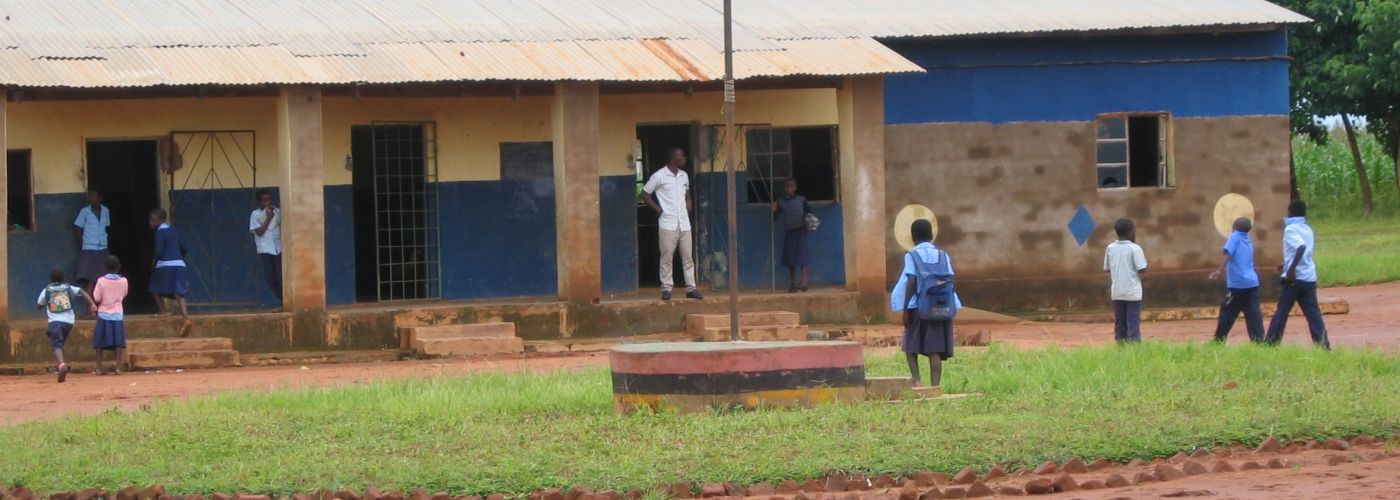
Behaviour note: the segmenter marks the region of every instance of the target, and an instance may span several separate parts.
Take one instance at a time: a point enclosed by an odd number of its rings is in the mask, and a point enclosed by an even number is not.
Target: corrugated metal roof
[[[1265,0],[803,0],[799,9],[782,0],[747,0],[733,2],[734,17],[763,37],[785,39],[814,37],[866,36],[879,38],[959,36],[997,34],[1108,31],[1154,28],[1234,26],[1306,23],[1309,19]],[[704,0],[718,9],[723,0]]]
[[[299,57],[281,46],[225,47],[181,47],[97,49],[101,59],[32,60],[20,50],[0,50],[0,81],[15,86],[130,87],[166,85],[324,84],[507,80],[538,81],[713,81],[723,77],[722,54],[700,40],[602,40],[598,41],[404,43],[364,46],[364,56]],[[834,39],[775,41],[778,50],[736,52],[735,71],[737,78],[879,74],[921,71],[918,67],[871,38]]]
[[[722,73],[720,0],[0,0],[0,85],[90,87],[222,84],[320,84],[498,80],[677,81],[719,79]],[[736,76],[740,78],[800,75],[830,76],[914,72],[920,69],[873,39],[882,37],[943,36],[1021,32],[1085,31],[1159,27],[1301,23],[1307,19],[1262,0],[1193,0],[1190,5],[1175,0],[739,0],[735,6]]]

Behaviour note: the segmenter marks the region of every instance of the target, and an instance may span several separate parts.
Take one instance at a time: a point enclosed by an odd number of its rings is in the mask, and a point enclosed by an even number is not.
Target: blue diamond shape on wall
[[[1070,220],[1067,227],[1076,240],[1079,246],[1083,246],[1096,228],[1096,224],[1087,209],[1081,206]]]

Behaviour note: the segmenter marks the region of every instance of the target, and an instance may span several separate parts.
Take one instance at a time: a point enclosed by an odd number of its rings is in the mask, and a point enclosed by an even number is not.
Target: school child
[[[902,344],[911,375],[912,384],[916,387],[920,386],[918,355],[928,356],[930,364],[930,384],[935,387],[941,384],[942,362],[953,356],[954,344],[952,321],[961,305],[953,287],[953,270],[948,254],[932,244],[932,225],[928,220],[918,219],[911,226],[911,234],[916,246],[904,256],[904,267],[891,293],[891,310],[902,315],[905,329]]]
[[[1141,307],[1143,292],[1140,275],[1146,272],[1147,264],[1143,250],[1136,242],[1135,222],[1123,217],[1114,224],[1118,240],[1108,245],[1105,254],[1103,269],[1111,275],[1111,293],[1115,322],[1115,340],[1121,343],[1141,341],[1140,325]]]
[[[808,289],[810,246],[808,240],[809,227],[807,221],[807,216],[812,213],[805,196],[797,194],[797,181],[789,177],[784,184],[784,194],[782,199],[771,204],[775,219],[782,222],[784,229],[784,241],[781,264],[789,269],[790,279],[789,293],[804,292]],[[801,275],[800,286],[798,279],[799,270]]]
[[[57,381],[63,383],[71,369],[64,359],[63,348],[76,320],[73,296],[79,296],[88,303],[90,311],[96,309],[93,299],[80,288],[67,283],[64,270],[56,267],[50,271],[50,284],[41,291],[37,300],[37,308],[45,310],[48,318],[48,324],[46,332],[55,356]]]
[[[1218,280],[1223,273],[1226,278],[1227,295],[1221,305],[1214,341],[1224,343],[1230,331],[1242,312],[1245,317],[1248,338],[1253,342],[1262,342],[1264,338],[1264,329],[1260,305],[1259,287],[1260,283],[1254,265],[1254,251],[1249,233],[1252,229],[1252,223],[1248,218],[1242,217],[1235,220],[1233,224],[1233,231],[1223,248],[1224,258],[1219,268],[1210,274],[1209,279]]]
[[[163,209],[157,208],[151,211],[148,220],[150,227],[154,230],[155,246],[155,264],[150,280],[149,291],[155,295],[159,311],[156,317],[164,317],[170,314],[166,301],[172,300],[178,305],[183,322],[179,332],[179,337],[187,337],[193,327],[188,315],[185,297],[187,290],[186,264],[184,258],[187,252],[176,231],[167,221],[167,214]]]
[[[1276,268],[1279,273],[1282,287],[1277,308],[1265,335],[1265,343],[1275,346],[1281,342],[1290,314],[1296,302],[1306,319],[1311,337],[1316,346],[1330,350],[1330,343],[1317,295],[1318,270],[1314,260],[1315,238],[1314,231],[1306,222],[1307,204],[1302,200],[1294,200],[1288,206],[1288,216],[1284,221],[1285,227],[1283,237],[1284,260]]]
[[[128,293],[128,280],[119,274],[121,267],[119,257],[109,256],[105,262],[106,275],[97,279],[94,289],[93,297],[97,305],[97,319],[93,337],[93,346],[96,352],[96,375],[105,375],[103,368],[104,352],[114,351],[114,367],[111,374],[120,375],[125,357],[126,337],[124,329],[124,316],[123,301]]]

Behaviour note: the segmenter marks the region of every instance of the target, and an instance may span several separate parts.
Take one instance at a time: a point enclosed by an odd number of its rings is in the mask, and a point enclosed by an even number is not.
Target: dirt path
[[[260,390],[289,387],[318,387],[407,378],[417,378],[487,371],[549,370],[606,364],[606,355],[567,357],[547,357],[489,361],[457,360],[386,362],[280,367],[257,367],[153,373],[133,373],[116,377],[73,374],[68,383],[59,385],[49,376],[0,377],[0,426],[55,418],[72,413],[95,414],[116,407],[129,410],[151,401],[194,396],[225,390]],[[1395,319],[1400,317],[1400,282],[1391,284],[1325,290],[1322,296],[1336,296],[1350,301],[1351,314],[1326,317],[1332,342],[1336,347],[1365,345],[1391,352],[1400,352],[1400,330]],[[1111,329],[1108,325],[1069,323],[1027,323],[989,326],[995,340],[1026,347],[1048,345],[1097,345],[1111,342]],[[1213,335],[1215,321],[1183,321],[1143,324],[1144,336],[1151,339],[1202,340]],[[1309,340],[1305,320],[1292,318],[1284,342],[1305,343]],[[1237,325],[1231,343],[1243,342],[1243,322]]]

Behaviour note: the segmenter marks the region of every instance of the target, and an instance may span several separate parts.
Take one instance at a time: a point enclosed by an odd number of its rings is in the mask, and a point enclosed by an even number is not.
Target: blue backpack
[[[957,313],[953,276],[947,253],[939,249],[939,263],[927,264],[912,250],[907,254],[914,264],[915,272],[915,288],[917,300],[917,315],[921,320],[932,321],[946,321],[954,319]]]

